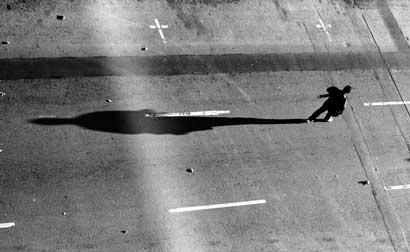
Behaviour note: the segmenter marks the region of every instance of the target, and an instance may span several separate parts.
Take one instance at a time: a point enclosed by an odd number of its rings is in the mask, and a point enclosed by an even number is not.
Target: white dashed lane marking
[[[11,223],[0,223],[0,228],[9,228],[15,226],[15,223],[13,222],[9,222]]]
[[[410,101],[392,101],[390,102],[373,102],[363,103],[364,106],[382,106],[395,105],[399,105],[410,104]]]
[[[169,212],[174,213],[184,212],[193,211],[204,210],[221,208],[225,208],[238,206],[253,205],[258,204],[262,204],[266,203],[266,200],[254,200],[252,201],[248,201],[238,202],[228,203],[209,205],[197,206],[189,207],[185,207],[173,209],[170,209]]]
[[[404,185],[390,186],[385,187],[387,186],[384,187],[384,188],[386,191],[393,190],[409,189],[410,189],[410,184],[408,184]]]
[[[227,114],[231,112],[228,110],[215,110],[213,111],[207,111],[187,112],[175,112],[155,113],[145,114],[145,117],[177,117],[196,116],[216,116],[222,114]]]

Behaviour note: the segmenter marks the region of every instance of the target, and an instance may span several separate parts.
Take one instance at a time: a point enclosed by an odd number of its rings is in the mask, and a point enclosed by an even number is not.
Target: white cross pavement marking
[[[249,201],[237,202],[220,204],[208,205],[201,206],[187,207],[173,209],[169,209],[169,212],[174,213],[185,212],[190,211],[194,211],[212,209],[223,208],[239,206],[252,205],[258,204],[262,204],[266,203],[266,200],[252,200],[254,201]]]
[[[315,26],[319,29],[323,30],[327,35],[330,42],[332,41],[332,40],[328,31],[328,28],[331,28],[331,24],[329,24],[325,26],[323,21],[320,17],[319,20],[320,24],[318,24]]]
[[[387,191],[390,190],[395,190],[406,189],[410,189],[410,184],[407,184],[405,185],[389,186],[386,187],[385,185],[384,189]]]
[[[373,102],[363,103],[364,106],[378,106],[395,105],[399,105],[410,104],[410,101],[393,101],[391,102]]]
[[[158,29],[158,31],[162,40],[163,40],[163,43],[167,43],[167,42],[163,33],[162,29],[165,29],[169,27],[166,25],[160,25],[160,24],[157,18],[154,19],[155,25],[150,25],[149,27],[152,29]]]
[[[13,222],[9,222],[11,223],[0,223],[0,228],[9,228],[15,226],[15,223]]]
[[[155,113],[145,114],[145,117],[177,117],[196,116],[216,116],[222,114],[227,114],[231,112],[228,110],[215,110],[213,111],[207,111],[187,112],[177,112],[167,113],[169,112],[161,113]]]

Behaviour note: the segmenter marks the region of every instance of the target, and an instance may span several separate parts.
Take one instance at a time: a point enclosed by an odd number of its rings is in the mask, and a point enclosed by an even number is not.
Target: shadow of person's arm
[[[318,95],[317,98],[324,98],[329,97],[329,94],[320,94],[322,95]]]

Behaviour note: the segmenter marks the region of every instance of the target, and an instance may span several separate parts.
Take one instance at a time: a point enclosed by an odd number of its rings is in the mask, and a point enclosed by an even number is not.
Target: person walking
[[[346,106],[346,94],[350,93],[352,87],[348,85],[341,90],[334,86],[328,88],[327,90],[328,94],[320,95],[317,97],[320,98],[328,97],[328,98],[319,109],[316,110],[307,120],[308,123],[315,121],[318,116],[327,111],[327,113],[323,119],[325,121],[329,122],[333,121],[333,117],[337,117],[338,115],[342,114]]]

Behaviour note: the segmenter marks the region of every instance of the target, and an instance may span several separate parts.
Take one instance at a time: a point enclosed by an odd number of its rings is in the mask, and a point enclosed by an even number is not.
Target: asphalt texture
[[[390,190],[391,186],[410,185],[409,150],[410,114],[407,105],[389,106],[364,106],[365,102],[410,101],[410,55],[405,14],[410,11],[408,1],[335,1],[325,2],[290,0],[226,1],[60,1],[13,1],[0,4],[0,20],[8,27],[0,31],[0,39],[11,42],[0,46],[0,126],[0,224],[14,222],[14,227],[0,228],[0,251],[158,251],[171,252],[194,251],[409,251],[410,227],[410,190],[405,188]],[[341,89],[346,85],[352,86],[344,113],[330,122],[319,120],[308,124],[307,118],[326,101],[321,97],[331,85]],[[263,199],[267,203],[174,213],[170,209],[250,201]],[[191,116],[185,112],[229,110],[230,114]],[[162,38],[155,26],[154,17],[165,25]],[[182,112],[182,116],[164,117],[168,113]]]

